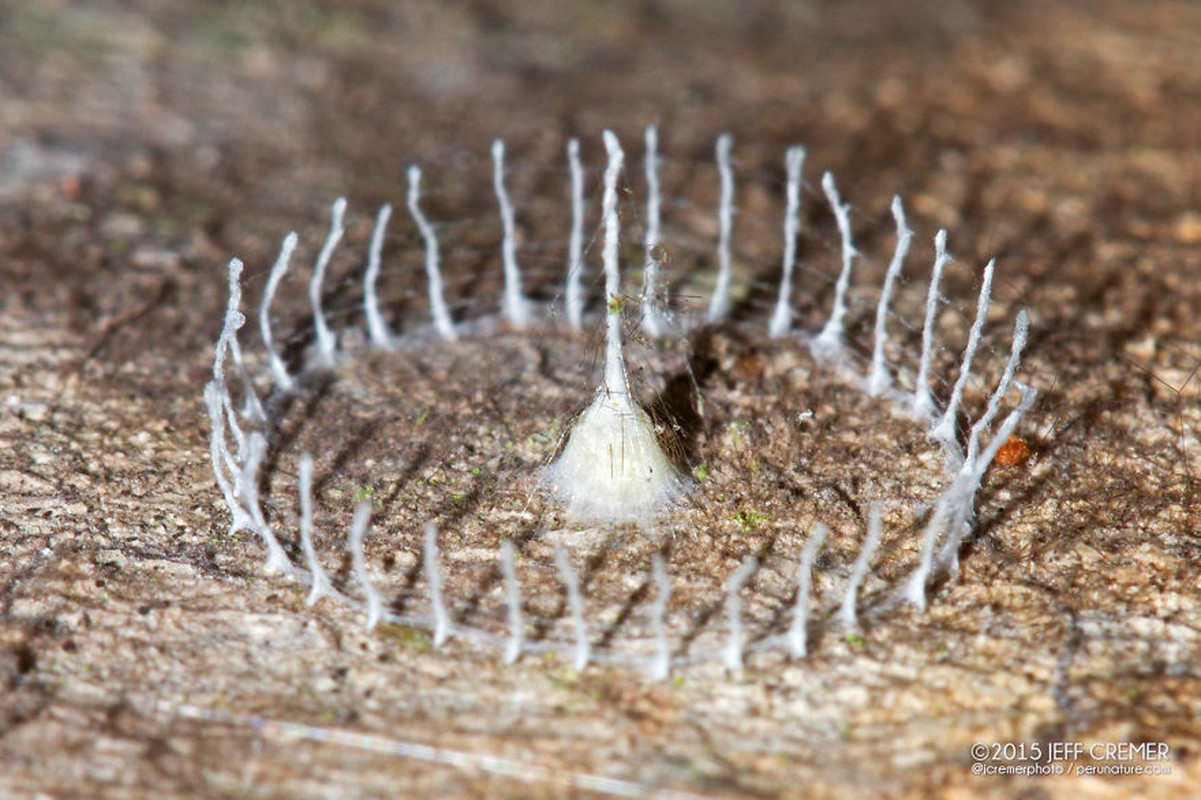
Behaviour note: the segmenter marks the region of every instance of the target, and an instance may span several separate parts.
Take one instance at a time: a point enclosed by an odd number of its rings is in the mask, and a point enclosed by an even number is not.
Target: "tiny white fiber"
[[[439,561],[439,552],[436,527],[433,522],[427,522],[424,533],[423,564],[429,587],[431,603],[434,619],[434,630],[433,643],[436,648],[441,646],[451,635],[451,622],[445,603],[442,578]]]
[[[287,392],[294,390],[295,382],[275,348],[270,318],[270,308],[280,283],[285,276],[290,265],[291,258],[297,245],[298,238],[296,232],[291,232],[284,238],[276,261],[271,269],[261,302],[259,319],[261,336],[268,355],[270,372],[278,391]]]
[[[739,593],[758,568],[758,560],[749,556],[736,571],[732,574],[727,583],[727,594],[726,605],[728,624],[728,637],[727,644],[723,652],[723,661],[728,671],[735,673],[740,672],[743,666],[743,653],[745,645],[745,636],[742,620],[742,603]]]
[[[824,523],[816,522],[802,550],[797,572],[797,591],[794,614],[790,627],[788,638],[791,655],[797,659],[804,658],[807,654],[807,624],[810,606],[810,598],[812,583],[812,573],[814,561],[828,534],[828,528]]]
[[[859,590],[870,569],[870,561],[880,543],[882,528],[882,505],[878,502],[871,505],[866,536],[854,564],[849,578],[839,616],[843,630],[849,633],[858,632],[857,599]]]
[[[225,408],[229,401],[223,386],[214,380],[207,383],[204,392],[204,399],[211,423],[210,442],[210,455],[215,479],[230,511],[232,517],[228,535],[232,536],[242,530],[253,531],[252,519],[239,500],[235,484],[238,478],[239,470],[237,462],[229,451],[226,439],[226,413]]]
[[[714,290],[707,313],[707,322],[714,323],[726,317],[730,306],[731,256],[730,243],[733,221],[734,176],[730,161],[730,156],[733,140],[732,135],[724,132],[716,141],[716,159],[719,173],[721,189],[718,216],[719,224],[718,259],[718,272]]]
[[[382,598],[369,576],[363,549],[363,541],[369,527],[371,518],[371,501],[365,500],[358,504],[353,518],[348,539],[348,547],[352,562],[352,575],[363,591],[367,609],[366,629],[371,630],[377,625],[382,616],[383,605]]]
[[[504,289],[503,312],[508,321],[518,328],[523,328],[528,324],[529,318],[528,300],[522,293],[522,280],[519,266],[516,257],[516,247],[515,214],[504,180],[504,167],[505,145],[503,140],[498,139],[493,142],[492,153],[494,164],[494,189],[497,196],[503,228],[502,253],[504,276]]]
[[[420,208],[420,189],[421,169],[416,166],[411,166],[408,171],[408,209],[423,239],[425,246],[425,270],[427,275],[428,293],[432,316],[435,328],[443,340],[456,341],[457,335],[444,296],[443,284],[440,267],[440,254],[438,241],[434,228]]]
[[[933,567],[934,555],[939,535],[944,528],[950,507],[949,494],[944,494],[939,500],[924,529],[918,566],[914,570],[906,584],[903,593],[906,600],[920,611],[925,611],[927,604],[927,587]]]
[[[502,540],[500,554],[501,570],[505,585],[505,593],[509,627],[509,635],[505,643],[503,659],[504,664],[514,664],[520,656],[524,642],[524,626],[521,609],[520,586],[516,573],[514,549],[510,540],[506,538]]]
[[[647,126],[645,133],[645,174],[647,185],[647,219],[644,246],[645,250],[642,301],[642,328],[650,337],[657,337],[663,335],[663,326],[657,302],[659,262],[656,252],[660,242],[661,214],[661,193],[658,160],[658,135],[657,126]]]
[[[776,306],[769,328],[769,333],[774,339],[787,333],[791,327],[793,314],[791,299],[796,258],[797,241],[800,225],[799,215],[801,178],[806,151],[803,147],[796,146],[788,149],[785,156],[787,178],[786,187],[786,209],[784,219],[784,247],[782,263],[782,274]]]
[[[556,546],[554,553],[554,561],[564,583],[576,633],[576,641],[573,668],[578,674],[585,669],[591,657],[591,649],[586,626],[583,599],[580,589],[578,577],[565,550],[560,546]]]
[[[267,453],[267,440],[259,431],[252,431],[247,440],[247,457],[243,471],[238,477],[236,485],[245,507],[249,509],[253,530],[258,534],[267,552],[267,559],[263,568],[266,573],[294,574],[290,561],[265,518],[259,496],[259,488],[260,470]]]
[[[891,387],[891,376],[885,363],[885,348],[888,341],[887,320],[888,310],[896,280],[899,276],[913,236],[913,231],[908,227],[900,197],[896,195],[892,202],[892,212],[896,222],[897,236],[897,245],[887,271],[877,309],[875,323],[873,356],[868,382],[868,394],[873,397],[881,395]]]
[[[309,297],[312,310],[316,337],[318,364],[327,368],[334,364],[336,353],[336,339],[326,321],[322,305],[322,292],[327,269],[333,254],[344,234],[344,218],[347,202],[344,197],[336,200],[332,205],[330,230],[316,261],[309,286]]]
[[[217,347],[217,357],[214,367],[214,377],[224,383],[224,354],[228,352],[243,388],[244,400],[242,413],[245,418],[260,424],[266,421],[266,415],[253,384],[250,374],[245,365],[236,332],[245,324],[245,316],[240,310],[242,292],[240,278],[243,268],[242,261],[234,257],[228,265],[229,295],[223,332]]]
[[[371,345],[377,348],[386,349],[391,346],[393,338],[385,323],[380,309],[377,291],[377,285],[381,267],[381,259],[383,240],[387,225],[392,213],[392,206],[386,203],[380,209],[377,215],[369,247],[367,268],[364,277],[364,309]]]
[[[847,312],[846,296],[850,285],[854,259],[858,254],[853,244],[849,216],[850,206],[842,203],[832,174],[828,171],[823,175],[822,186],[833,211],[840,235],[842,263],[835,289],[835,294],[831,314],[824,327],[814,341],[815,351],[829,357],[838,357],[844,347],[843,343],[845,319]]]
[[[567,150],[571,180],[571,198],[572,218],[568,252],[568,262],[565,303],[568,320],[572,330],[581,330],[584,302],[582,287],[584,228],[584,171],[581,162],[579,140],[571,137],[567,145]]]
[[[671,659],[665,619],[671,592],[671,585],[666,569],[665,559],[657,552],[652,558],[652,578],[656,591],[656,596],[651,609],[652,630],[655,636],[656,652],[650,663],[650,676],[653,681],[663,681],[670,675]]]
[[[299,526],[302,548],[311,578],[311,588],[306,604],[312,606],[322,597],[330,593],[331,585],[329,579],[318,558],[312,537],[313,521],[312,479],[313,469],[313,460],[311,454],[305,453],[300,457],[298,488],[301,512],[299,522]]]
[[[945,228],[937,233],[935,239],[935,260],[927,296],[925,321],[923,326],[922,349],[918,373],[915,384],[911,411],[915,418],[925,420],[930,418],[937,407],[929,387],[933,345],[934,329],[940,297],[939,287],[945,266],[953,259],[946,251],[947,234]]]
[[[1012,340],[1011,351],[1003,375],[989,401],[985,411],[973,426],[969,434],[967,452],[963,467],[964,471],[977,469],[977,464],[981,435],[997,414],[1002,400],[1007,392],[1020,363],[1021,356],[1027,341],[1029,321],[1028,312],[1022,308],[1016,318]],[[991,458],[984,463],[991,463]]]
[[[990,260],[985,268],[974,321],[964,351],[959,373],[942,417],[931,430],[931,436],[947,445],[955,444],[956,429],[955,427],[958,410],[967,381],[970,376],[971,365],[980,342],[984,324],[986,320],[995,265],[995,260]]]

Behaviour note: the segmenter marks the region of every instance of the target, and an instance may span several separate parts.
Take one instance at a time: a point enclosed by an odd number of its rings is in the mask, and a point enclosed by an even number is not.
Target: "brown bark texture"
[[[1201,7],[1192,2],[848,2],[754,0],[217,2],[0,0],[0,797],[599,797],[607,794],[721,797],[1189,797],[1201,793],[1201,569],[1196,472],[1201,465]],[[325,306],[336,330],[361,329],[361,274],[376,207],[395,205],[380,286],[384,312],[400,334],[416,330],[427,312],[422,241],[405,208],[406,167],[422,165],[426,211],[439,227],[453,314],[464,323],[494,313],[500,297],[500,231],[487,148],[504,137],[529,295],[560,302],[569,212],[565,141],[580,136],[588,170],[589,303],[598,308],[600,131],[616,130],[629,154],[621,207],[628,288],[641,265],[642,127],[659,125],[666,204],[661,258],[675,311],[703,313],[717,230],[714,137],[732,131],[737,179],[734,320],[658,347],[628,326],[632,380],[645,400],[658,397],[694,488],[654,529],[573,527],[537,490],[538,472],[597,383],[601,326],[570,334],[561,319],[379,354],[344,332],[345,359],[275,406],[263,507],[298,564],[296,455],[315,454],[317,546],[336,585],[358,598],[343,540],[357,498],[374,504],[366,557],[393,613],[427,613],[422,526],[436,522],[452,620],[506,635],[504,584],[494,558],[502,536],[517,544],[530,642],[573,640],[572,614],[551,551],[565,543],[583,582],[594,649],[649,657],[653,650],[651,555],[665,554],[673,582],[667,625],[679,662],[664,682],[637,666],[597,663],[576,674],[568,651],[502,663],[500,649],[456,636],[437,649],[421,625],[363,626],[363,611],[327,600],[307,607],[303,585],[264,573],[261,543],[237,533],[213,478],[202,394],[225,309],[227,259],[245,260],[246,358],[267,386],[255,311],[282,236],[297,229],[301,247],[273,308],[280,351],[295,369],[312,339],[305,285],[334,197],[349,197],[347,240],[331,263]],[[813,331],[828,313],[839,262],[837,231],[819,188],[822,170],[835,174],[863,253],[851,294],[847,338],[858,360],[870,351],[873,304],[894,242],[890,198],[903,196],[917,237],[894,303],[890,358],[913,369],[936,230],[946,227],[954,257],[942,289],[935,394],[946,401],[986,260],[999,262],[977,379],[965,391],[965,431],[1002,369],[1016,312],[1029,310],[1031,340],[1018,377],[1041,392],[1006,462],[987,472],[957,577],[936,580],[927,610],[891,607],[848,636],[833,618],[873,501],[886,500],[884,541],[863,588],[865,607],[905,578],[920,545],[920,510],[946,481],[942,453],[914,423],[814,361],[803,346],[765,336],[779,264],[784,150],[807,147],[796,327]],[[816,520],[832,528],[813,577],[818,604],[807,658],[753,649],[788,628],[798,555]],[[761,565],[741,595],[749,649],[740,672],[711,657],[727,640],[724,581],[750,555]],[[974,774],[979,767],[1167,766],[1171,774]],[[1119,742],[1149,745],[1137,754],[1090,748]]]

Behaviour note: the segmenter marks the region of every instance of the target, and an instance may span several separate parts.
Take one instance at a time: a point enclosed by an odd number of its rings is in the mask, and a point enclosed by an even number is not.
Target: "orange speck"
[[[1011,435],[997,452],[994,463],[998,466],[1003,467],[1021,466],[1031,457],[1031,451],[1026,441],[1015,435]]]
[[[67,198],[73,200],[78,200],[82,193],[82,182],[78,176],[69,176],[61,180],[60,185],[60,189]]]

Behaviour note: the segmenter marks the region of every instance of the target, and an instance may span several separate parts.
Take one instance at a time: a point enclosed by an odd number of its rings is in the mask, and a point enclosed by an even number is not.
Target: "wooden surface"
[[[1197,512],[1201,275],[1198,138],[1201,126],[1201,9],[1190,3],[657,3],[378,3],[300,4],[64,3],[0,2],[0,670],[0,796],[593,797],[579,775],[607,776],[642,794],[665,788],[705,796],[1184,797],[1201,785]],[[280,236],[298,226],[313,248],[332,197],[350,196],[359,255],[375,204],[402,201],[408,159],[426,164],[436,211],[492,209],[486,183],[473,195],[490,139],[506,137],[514,164],[555,164],[566,137],[612,127],[631,141],[655,121],[678,164],[703,164],[718,131],[732,130],[744,182],[743,217],[764,227],[744,240],[754,256],[772,259],[774,168],[794,141],[809,147],[808,180],[831,168],[876,253],[891,247],[887,200],[903,195],[924,235],[946,226],[962,265],[1000,259],[991,326],[1001,355],[1016,308],[1030,309],[1032,337],[1024,374],[1043,394],[1023,431],[1033,458],[989,475],[960,582],[940,585],[926,614],[904,610],[868,626],[861,641],[827,636],[807,661],[752,657],[740,677],[706,663],[657,685],[625,669],[595,667],[576,677],[563,662],[531,658],[501,669],[495,651],[452,640],[442,653],[405,628],[364,633],[361,615],[326,604],[309,610],[298,586],[260,575],[257,543],[227,536],[228,516],[211,476],[201,398],[225,298],[223,264],[233,254],[246,259],[248,292],[257,298]],[[444,453],[455,447],[453,419],[505,377],[436,349],[418,371],[404,358],[344,365],[326,393],[296,411],[293,447],[317,448],[327,522],[347,518],[348,497],[408,452],[337,409],[383,410],[388,435],[418,437],[413,419],[430,407]],[[779,413],[780,352],[762,342],[735,337],[712,345],[744,381],[713,385],[703,436],[718,482],[791,458],[790,442],[754,426],[740,439],[733,421]],[[802,512],[774,511],[762,529],[780,536],[819,515],[850,527],[858,504],[822,506],[824,497],[914,431],[894,420],[855,427],[839,410],[881,420],[843,385],[815,380],[790,414],[811,404],[839,444],[814,437]],[[1170,777],[973,776],[972,744],[1164,742]],[[505,401],[531,413],[510,423],[517,454],[492,458],[482,539],[529,485],[528,465],[547,455],[536,439],[588,384],[530,380]],[[679,546],[683,566],[724,574],[750,547],[731,517],[769,505],[782,484],[757,472],[736,504],[705,494],[690,518],[714,544]],[[454,497],[393,492],[374,562],[394,580],[416,574],[412,554],[388,541],[417,542],[423,496],[445,517]],[[532,242],[551,234],[561,185],[527,172],[515,181],[541,200],[520,219]],[[551,335],[506,344],[513,364],[545,364],[566,356]],[[389,370],[408,371],[409,406],[387,412]],[[953,310],[972,306],[972,272],[964,270],[945,288]],[[300,276],[280,308],[287,323],[302,321]],[[283,474],[271,486],[280,519],[294,512]],[[881,481],[880,492],[904,495],[913,483]]]

